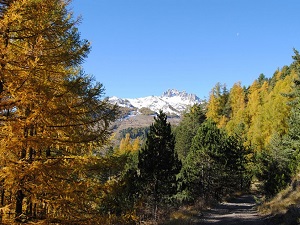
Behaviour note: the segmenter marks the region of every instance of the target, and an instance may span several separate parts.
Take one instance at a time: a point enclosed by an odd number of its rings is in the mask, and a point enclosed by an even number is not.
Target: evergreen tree
[[[262,73],[261,73],[258,78],[257,81],[261,86],[262,86],[264,82],[269,82],[269,79]]]
[[[176,176],[179,172],[181,168],[181,164],[174,149],[175,145],[175,139],[171,131],[171,125],[167,121],[167,115],[161,111],[154,119],[154,123],[150,126],[150,130],[147,136],[146,144],[139,153],[138,158],[138,165],[141,195],[145,203],[145,210],[150,208],[150,215],[155,217],[151,219],[157,220],[157,214],[160,207],[166,204],[177,191]]]
[[[262,188],[262,192],[268,197],[272,197],[287,186],[287,184],[291,181],[291,177],[292,173],[290,165],[292,161],[292,155],[290,150],[285,148],[284,140],[278,135],[274,135],[272,140],[268,149],[257,153],[256,156],[255,163],[257,168],[256,171],[256,176],[263,182]]]
[[[245,156],[246,152],[241,142],[232,136],[228,136],[224,131],[220,130],[214,122],[210,120],[208,120],[200,126],[196,136],[194,137],[190,151],[183,165],[179,178],[180,178],[182,192],[180,197],[184,200],[193,201],[200,197],[206,199],[214,198],[218,200],[223,196],[242,187],[246,187],[246,183],[243,181],[245,170]]]
[[[175,130],[175,141],[176,139],[175,149],[178,155],[181,160],[185,158],[187,156],[191,146],[193,137],[195,136],[200,125],[204,122],[206,118],[204,106],[199,104],[192,106],[189,112],[185,113],[182,120]]]

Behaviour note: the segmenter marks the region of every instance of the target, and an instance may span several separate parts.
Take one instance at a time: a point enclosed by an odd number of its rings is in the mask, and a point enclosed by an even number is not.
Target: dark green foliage
[[[257,153],[256,158],[257,173],[256,175],[263,183],[262,190],[268,198],[273,196],[283,189],[290,183],[292,175],[293,153],[288,147],[286,140],[287,136],[283,138],[279,137],[278,135],[274,135],[271,141],[270,146],[267,150]]]
[[[189,112],[188,112],[183,115],[183,118],[179,125],[176,127],[175,132],[176,136],[175,138],[176,142],[175,149],[180,159],[184,159],[187,156],[191,146],[193,137],[195,136],[200,125],[205,121],[206,117],[205,113],[206,113],[203,105],[197,104],[190,108]]]
[[[286,151],[290,152],[290,165],[291,169],[294,174],[299,170],[300,147],[300,56],[298,51],[294,49],[295,55],[296,56],[293,56],[294,61],[293,66],[295,69],[297,73],[297,79],[294,80],[294,84],[293,91],[290,95],[285,95],[291,99],[290,104],[292,108],[291,109],[291,113],[289,119],[289,129],[287,135],[284,136],[283,143],[283,147]]]
[[[263,85],[264,83],[265,82],[269,82],[269,79],[262,73],[261,73],[258,78],[257,80],[261,87]]]
[[[125,138],[127,133],[128,134],[129,134],[131,139],[141,138],[139,139],[141,140],[145,140],[150,129],[149,127],[144,127],[136,128],[130,127],[125,129],[124,129],[120,131],[120,139]]]
[[[226,86],[226,84],[224,84],[223,87],[222,93],[220,97],[221,110],[219,113],[219,115],[223,115],[228,118],[229,118],[231,111],[229,99],[229,92]]]
[[[246,151],[238,139],[234,137],[229,136],[224,132],[217,128],[216,124],[210,120],[208,120],[201,125],[192,143],[191,149],[185,161],[179,177],[181,182],[181,195],[179,196],[182,200],[193,201],[200,197],[207,198],[220,199],[227,194],[231,193],[236,190],[247,187],[248,182],[246,183],[244,179],[245,166],[245,157]]]
[[[257,175],[258,178],[263,181],[262,191],[267,195],[265,196],[271,197],[273,196],[286,187],[287,185],[291,180],[291,171],[289,167],[288,163],[286,163],[284,159],[273,154],[275,153],[273,151],[272,153],[263,151],[258,155],[257,160],[257,165],[259,165],[260,169],[258,174]]]
[[[281,148],[283,152],[284,151],[288,153],[289,165],[292,175],[294,175],[299,171],[300,147],[300,104],[298,103],[293,103],[292,102],[293,106],[291,110],[291,114],[289,120],[289,129],[288,133],[283,137]],[[295,99],[299,99],[300,95]]]
[[[167,204],[170,199],[177,191],[176,176],[179,172],[181,168],[181,163],[178,159],[177,155],[174,150],[175,144],[175,139],[171,131],[171,125],[167,121],[167,115],[161,111],[154,119],[156,121],[150,126],[150,130],[148,134],[145,147],[140,151],[138,156],[139,162],[138,161],[139,179],[139,187],[141,198],[144,199],[144,209],[149,210],[153,220],[157,220],[157,213],[159,208],[164,205]]]

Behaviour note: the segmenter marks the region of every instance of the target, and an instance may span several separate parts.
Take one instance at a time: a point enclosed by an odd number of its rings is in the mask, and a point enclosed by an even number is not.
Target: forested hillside
[[[295,50],[294,62],[289,66],[285,66],[280,70],[276,70],[272,78],[267,78],[262,74],[248,87],[242,87],[240,83],[235,83],[230,90],[226,90],[226,86],[218,84],[213,88],[208,102],[207,113],[207,117],[215,122],[219,128],[225,130],[228,134],[238,136],[242,141],[244,146],[252,155],[253,166],[252,173],[264,182],[264,190],[267,195],[271,196],[275,194],[289,183],[292,177],[297,173],[299,152],[298,145],[299,139],[298,134],[299,120],[298,116],[299,92],[299,54]]]
[[[299,91],[299,74],[300,58],[298,53],[295,49],[294,62],[290,65],[277,70],[270,79],[261,74],[249,87],[242,86],[239,81],[229,89],[225,86],[218,83],[213,87],[208,100],[206,104],[193,105],[184,115],[179,125],[172,128],[175,136],[174,154],[178,156],[182,164],[181,169],[177,176],[177,191],[167,203],[162,204],[160,208],[162,217],[151,218],[158,221],[169,213],[165,206],[193,205],[200,201],[206,204],[220,200],[237,192],[250,190],[252,182],[259,182],[259,191],[269,200],[290,184],[299,171]],[[138,152],[133,149],[129,155],[131,168],[136,172],[135,176],[138,184],[139,174],[139,155],[144,153],[145,149]],[[154,160],[157,167],[164,157],[162,150]],[[130,140],[129,135],[122,139],[133,146],[134,139]],[[139,219],[146,212],[142,210],[137,215]],[[120,149],[124,149],[124,145],[120,145]],[[156,144],[151,148],[156,149]]]
[[[0,224],[34,224],[38,225],[55,224],[69,225],[110,224],[159,224],[169,219],[170,215],[180,207],[198,204],[205,206],[215,203],[236,193],[249,191],[254,180],[261,183],[259,190],[268,200],[285,188],[299,172],[300,142],[300,54],[295,50],[294,63],[276,71],[270,79],[261,74],[248,88],[238,82],[229,89],[225,85],[215,84],[206,103],[196,104],[186,111],[177,126],[171,126],[166,113],[161,111],[153,118],[153,122],[148,128],[124,130],[121,142],[117,146],[110,126],[116,119],[120,110],[103,98],[104,86],[82,71],[82,63],[91,49],[89,42],[81,39],[77,27],[79,21],[73,18],[69,8],[69,1],[57,0],[46,1],[32,0],[2,0],[0,4],[0,187]],[[299,182],[293,182],[294,190],[298,190]]]

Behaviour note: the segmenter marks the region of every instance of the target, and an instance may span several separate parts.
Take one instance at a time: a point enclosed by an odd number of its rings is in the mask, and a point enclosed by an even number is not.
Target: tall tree
[[[91,162],[97,163],[97,159],[92,154],[93,149],[102,145],[106,140],[109,134],[108,128],[111,121],[115,119],[116,109],[101,99],[104,91],[102,84],[93,82],[93,78],[83,73],[80,66],[89,51],[89,42],[81,40],[76,25],[78,21],[73,19],[71,14],[67,9],[69,1],[59,0],[44,1],[28,0],[17,1],[8,0],[0,2],[0,56],[1,60],[0,75],[0,147],[1,169],[0,173],[1,183],[1,206],[4,213],[15,213],[15,220],[25,219],[34,222],[54,220],[58,223],[76,223],[85,224],[93,220],[97,207],[92,207],[87,211],[86,205],[94,205],[88,193],[97,185],[89,185],[88,164],[87,158],[91,158]]]
[[[255,80],[249,89],[248,102],[246,110],[247,117],[246,115],[247,141],[246,145],[251,146],[257,151],[262,150],[265,146],[265,140],[263,134],[263,128],[262,130],[264,120],[266,119],[266,115],[264,105],[266,101],[268,94],[268,83],[265,81],[261,87],[257,80]]]
[[[207,111],[206,116],[211,119],[218,124],[219,127],[224,127],[226,124],[229,118],[230,113],[229,100],[228,102],[229,94],[225,84],[223,86],[219,83],[217,83],[213,88],[210,94],[210,95],[207,107]]]
[[[265,146],[269,145],[273,136],[275,135],[281,137],[283,137],[288,131],[288,119],[290,116],[291,108],[292,107],[288,104],[289,100],[286,96],[290,94],[292,90],[293,82],[296,78],[295,70],[294,72],[292,69],[291,74],[285,76],[277,81],[275,85],[266,98],[266,102],[263,106],[263,111],[265,115],[264,123],[262,125],[263,136],[265,140]]]
[[[245,100],[246,98],[244,90],[241,86],[240,82],[234,84],[230,91],[229,98],[229,103],[231,111],[230,114],[230,120],[227,124],[226,126],[226,130],[231,134],[238,134],[242,135],[243,130],[241,129],[244,127],[245,123],[245,112],[246,104]]]
[[[151,219],[157,220],[157,214],[159,207],[166,204],[171,196],[175,194],[177,190],[176,180],[176,176],[179,172],[181,168],[181,164],[175,151],[174,152],[175,143],[175,139],[172,133],[170,123],[167,122],[167,115],[161,111],[154,119],[154,123],[150,126],[150,130],[147,136],[146,145],[139,153],[138,157],[139,161],[138,164],[141,194],[144,199],[146,204],[145,209],[150,208],[150,214],[155,217]]]
[[[181,160],[185,158],[187,156],[190,149],[193,137],[195,136],[200,125],[205,121],[206,118],[204,106],[205,105],[197,104],[193,106],[192,106],[189,111],[184,114],[182,120],[175,130],[175,141],[176,139],[175,149],[178,155]]]

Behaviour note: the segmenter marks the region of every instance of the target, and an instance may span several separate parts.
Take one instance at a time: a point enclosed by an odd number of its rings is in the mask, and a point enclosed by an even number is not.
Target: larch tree
[[[229,94],[227,90],[226,85],[222,85],[218,82],[213,88],[211,91],[207,106],[207,112],[206,114],[207,118],[211,119],[218,124],[219,127],[225,127],[226,124],[229,118],[230,110],[230,108],[228,104],[228,100]]]
[[[221,96],[221,88],[219,83],[217,83],[215,87],[211,90],[209,98],[207,107],[207,111],[206,116],[211,119],[217,123],[220,121],[220,116],[221,118],[220,111],[222,107],[220,100]]]
[[[229,134],[242,134],[243,130],[241,130],[245,123],[245,112],[246,104],[245,100],[246,98],[244,90],[241,86],[240,82],[234,84],[230,91],[229,96],[230,114],[230,119],[226,126],[226,129]]]
[[[115,108],[102,99],[104,89],[101,83],[94,83],[93,78],[83,73],[80,65],[89,52],[90,48],[88,42],[81,39],[76,26],[78,21],[73,19],[67,8],[70,1],[58,0],[43,1],[31,0],[6,0],[0,2],[0,145],[1,168],[0,172],[1,202],[1,209],[4,214],[3,220],[7,220],[11,224],[15,222],[28,222],[42,224],[53,221],[63,224],[86,224],[94,222],[97,214],[97,205],[90,196],[94,186],[89,183],[87,165],[95,164],[99,160],[92,154],[93,149],[102,145],[106,140],[109,134],[108,128],[117,113]],[[13,218],[5,215],[14,214]]]
[[[125,154],[123,153],[128,153],[132,151],[133,149],[133,147],[131,141],[130,135],[128,132],[125,137],[126,138],[122,138],[120,142],[119,151],[119,152]]]
[[[266,115],[266,119],[265,119],[262,127],[264,132],[265,142],[265,146],[269,146],[270,142],[274,135],[282,137],[288,132],[288,118],[290,117],[291,107],[288,103],[289,99],[285,96],[290,94],[292,90],[293,81],[296,79],[296,75],[294,71],[290,71],[292,72],[290,75],[286,76],[282,79],[278,80],[273,88],[267,97],[266,102],[264,105],[264,110]]]
[[[265,81],[261,87],[259,83],[256,79],[249,88],[248,101],[246,109],[246,118],[247,140],[246,145],[254,147],[256,151],[260,151],[264,146],[265,141],[263,138],[263,132],[262,128],[265,115],[264,114],[263,107],[265,100],[266,102],[266,97],[268,94],[268,85]]]

